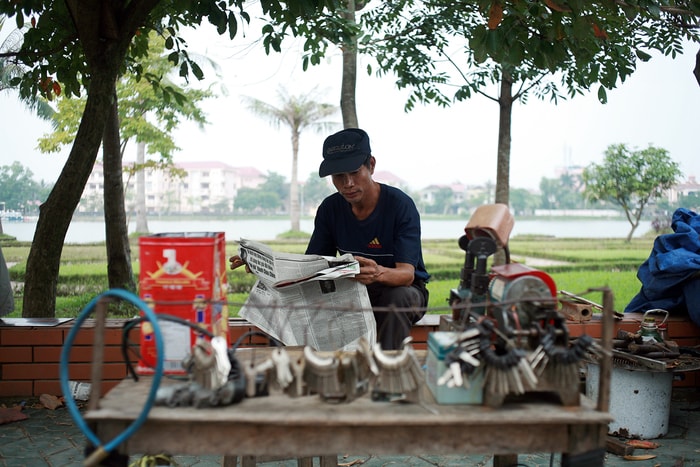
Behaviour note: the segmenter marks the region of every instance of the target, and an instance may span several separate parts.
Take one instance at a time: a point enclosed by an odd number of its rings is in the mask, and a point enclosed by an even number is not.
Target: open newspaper
[[[361,337],[365,337],[372,345],[376,340],[376,324],[365,285],[349,279],[359,273],[359,263],[350,255],[332,257],[275,252],[263,243],[243,239],[239,240],[239,254],[257,279],[248,298],[238,314],[285,345],[308,345],[317,350],[355,349]]]

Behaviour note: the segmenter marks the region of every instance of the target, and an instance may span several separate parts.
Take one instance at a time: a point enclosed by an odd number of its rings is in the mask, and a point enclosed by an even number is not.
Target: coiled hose
[[[133,293],[122,289],[111,289],[99,295],[89,302],[77,318],[64,343],[61,354],[59,369],[60,385],[66,401],[66,405],[71,416],[77,425],[96,449],[85,461],[84,465],[97,465],[100,461],[108,456],[111,451],[135,433],[145,421],[153,405],[160,382],[163,374],[164,346],[161,332],[156,314],[150,309],[146,303]],[[156,363],[153,374],[151,387],[144,405],[140,414],[123,432],[107,443],[103,444],[87,424],[81,414],[73,397],[69,382],[69,373],[68,366],[72,345],[82,324],[91,313],[98,302],[106,297],[114,297],[131,303],[139,308],[149,320],[152,326],[155,338],[156,354]]]

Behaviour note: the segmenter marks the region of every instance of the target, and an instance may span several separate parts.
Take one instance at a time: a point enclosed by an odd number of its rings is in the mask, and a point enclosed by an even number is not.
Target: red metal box
[[[173,315],[196,324],[218,336],[224,336],[229,343],[227,297],[225,237],[223,232],[207,232],[203,233],[168,233],[146,236],[139,239],[140,254],[139,295],[158,314]],[[181,361],[190,353],[192,345],[204,335],[181,323],[160,319],[158,323],[163,335],[165,353],[164,358],[164,373],[169,374],[185,374]],[[140,347],[141,357],[136,371],[141,374],[152,374],[156,359],[156,350],[151,323],[143,322],[141,328]]]

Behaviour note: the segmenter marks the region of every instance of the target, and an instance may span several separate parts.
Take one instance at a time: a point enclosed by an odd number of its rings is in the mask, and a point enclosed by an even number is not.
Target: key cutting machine
[[[558,311],[557,290],[553,279],[545,272],[520,264],[511,262],[508,241],[515,220],[505,204],[479,206],[468,222],[464,235],[458,241],[460,248],[465,251],[464,266],[461,270],[459,286],[451,290],[449,300],[453,316],[443,318],[439,329],[453,333],[447,344],[449,351],[444,354],[445,372],[438,382],[451,387],[469,385],[469,378],[480,368],[483,378],[483,404],[494,406],[501,405],[507,396],[523,394],[527,392],[552,392],[557,394],[564,405],[578,405],[580,399],[579,362],[585,356],[592,356],[600,349],[590,337],[584,336],[571,343],[563,314]],[[488,266],[489,260],[494,264],[499,253],[504,256],[503,264]]]

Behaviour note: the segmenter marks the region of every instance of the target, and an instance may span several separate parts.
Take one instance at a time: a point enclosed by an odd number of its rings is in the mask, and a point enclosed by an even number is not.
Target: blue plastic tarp
[[[700,325],[700,215],[686,208],[679,208],[673,213],[671,226],[674,233],[659,235],[655,240],[651,254],[638,270],[637,276],[642,285],[640,291],[625,308],[625,312],[640,312],[660,308],[676,314],[687,313],[695,324]]]

